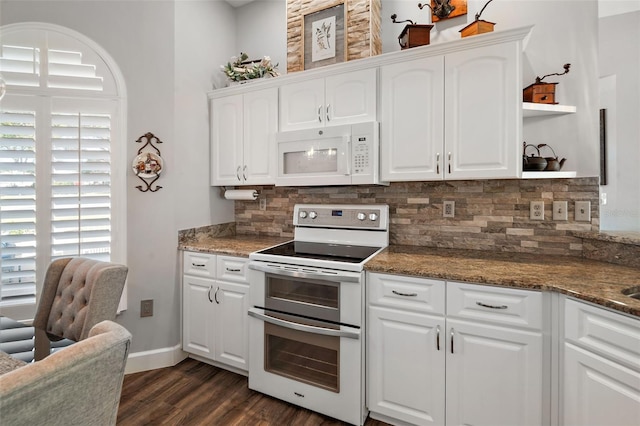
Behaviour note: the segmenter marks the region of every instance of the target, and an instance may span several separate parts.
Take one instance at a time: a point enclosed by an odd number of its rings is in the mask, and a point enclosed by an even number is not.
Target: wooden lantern
[[[555,101],[555,86],[559,83],[554,83],[536,82],[526,87],[523,91],[523,101],[526,102],[538,103],[547,104],[558,104]]]
[[[428,45],[430,44],[430,32],[434,25],[427,24],[423,25],[419,24],[411,24],[405,26],[398,38],[401,50],[419,46]]]
[[[470,36],[489,32],[493,32],[493,28],[495,25],[495,23],[483,20],[475,20],[470,24],[460,30],[461,36],[462,38]]]

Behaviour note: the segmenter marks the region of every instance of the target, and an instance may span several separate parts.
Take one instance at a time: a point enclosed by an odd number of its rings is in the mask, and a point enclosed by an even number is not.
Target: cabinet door
[[[542,334],[494,326],[447,319],[447,370],[446,407],[447,425],[460,425],[465,424],[477,426],[514,425],[542,425],[542,364]]]
[[[619,426],[628,425],[637,425],[640,421],[640,372],[630,369],[566,342],[564,356],[564,379],[563,420],[560,424],[567,425],[615,425]]]
[[[187,352],[199,355],[209,359],[214,359],[214,354],[213,349],[214,343],[213,339],[214,333],[214,307],[211,299],[213,288],[215,281],[186,275],[183,278],[183,350]]]
[[[248,313],[249,306],[248,285],[219,282],[213,298],[216,304],[215,333],[215,359],[220,362],[244,370],[248,370]]]
[[[497,45],[481,47],[449,54],[445,58],[446,92],[445,113],[446,179],[499,178],[517,178],[521,172],[522,125],[521,52],[521,42],[510,42]]]
[[[326,125],[340,125],[376,121],[377,69],[373,68],[365,70],[340,74],[326,78],[325,89],[324,121]]]
[[[236,185],[241,183],[243,139],[243,109],[242,94],[211,100],[211,186]]]
[[[273,185],[277,159],[275,143],[275,137],[277,130],[277,116],[278,102],[277,87],[244,94],[243,102],[244,120],[244,138],[242,175],[244,184],[253,185]]]
[[[444,172],[439,164],[443,159],[444,123],[443,107],[444,103],[444,80],[443,73],[444,61],[442,57],[434,57],[384,66],[381,69],[381,176],[382,181],[435,180],[443,178]]]
[[[325,120],[324,93],[324,79],[320,78],[303,82],[284,85],[280,87],[280,110],[279,115],[280,127],[280,131],[286,131],[320,127],[324,125]]]
[[[444,319],[421,314],[380,307],[369,308],[368,378],[369,386],[368,406],[371,411],[416,425],[444,425],[445,403],[444,395],[445,383],[445,366]]]

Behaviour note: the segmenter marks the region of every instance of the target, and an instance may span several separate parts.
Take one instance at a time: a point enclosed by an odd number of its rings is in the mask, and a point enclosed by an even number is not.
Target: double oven
[[[353,424],[362,424],[367,415],[365,404],[365,282],[364,263],[388,245],[388,205],[313,205],[301,204],[294,207],[294,240],[250,254],[249,272],[251,305],[249,312],[250,342],[249,388]]]

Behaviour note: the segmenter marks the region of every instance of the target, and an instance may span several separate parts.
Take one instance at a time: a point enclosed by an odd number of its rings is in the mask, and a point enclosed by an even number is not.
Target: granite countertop
[[[521,288],[554,291],[640,317],[640,301],[623,294],[622,290],[634,287],[640,288],[640,269],[605,262],[565,256],[545,256],[517,253],[510,253],[469,250],[440,249],[412,246],[390,246],[364,265],[367,271],[426,277],[447,280]],[[246,257],[251,253],[290,240],[276,237],[257,237],[242,235],[243,236],[207,238],[194,242],[184,242],[178,246],[182,250]]]

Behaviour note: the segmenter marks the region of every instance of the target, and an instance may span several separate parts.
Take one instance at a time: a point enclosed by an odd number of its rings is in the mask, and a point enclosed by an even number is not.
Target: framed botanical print
[[[304,69],[310,69],[345,61],[346,46],[345,7],[344,2],[336,5],[304,15],[303,24],[303,40],[304,50],[303,61]]]

